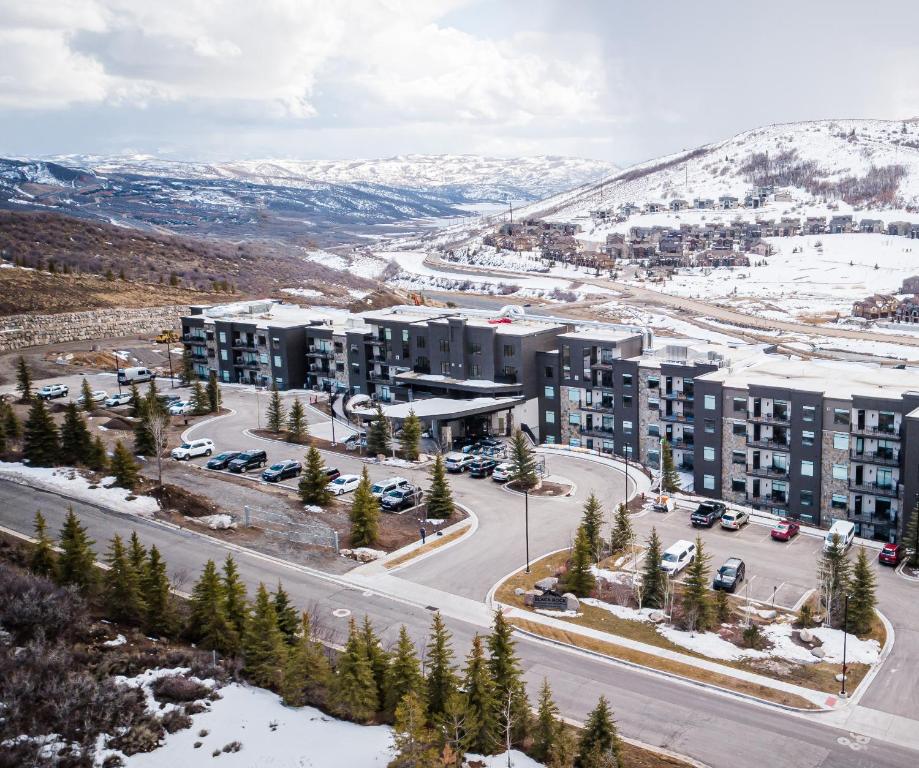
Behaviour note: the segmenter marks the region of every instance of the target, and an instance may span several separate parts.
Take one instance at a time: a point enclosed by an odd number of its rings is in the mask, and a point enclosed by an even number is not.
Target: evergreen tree
[[[260,582],[243,642],[244,673],[256,685],[274,690],[279,688],[281,671],[286,653],[283,635],[278,627],[278,618],[272,601],[264,584]]]
[[[206,391],[200,380],[196,380],[192,386],[191,401],[194,415],[200,416],[211,412],[210,399]]]
[[[709,590],[710,576],[709,566],[710,556],[705,552],[702,538],[697,535],[695,556],[687,568],[687,575],[684,581],[682,596],[682,603],[689,629],[693,631],[697,630],[704,631],[710,626],[712,610],[712,604]]]
[[[601,503],[592,490],[585,503],[582,520],[582,526],[586,533],[593,562],[598,562],[601,558],[603,546],[602,534],[603,512]]]
[[[521,490],[529,490],[537,485],[538,479],[534,455],[526,435],[518,428],[514,434],[511,449],[511,467],[510,476],[515,487]]]
[[[666,439],[661,442],[661,492],[671,494],[680,490],[681,485],[679,475],[674,463],[672,450],[669,442]]]
[[[471,650],[466,660],[463,684],[467,706],[475,727],[470,734],[470,750],[484,754],[490,754],[500,742],[498,715],[498,702],[495,684],[485,656],[481,637],[477,633],[473,638]]]
[[[616,553],[626,551],[633,541],[634,535],[626,505],[621,503],[617,506],[617,511],[614,519],[610,542],[612,551]]]
[[[273,602],[276,615],[278,628],[286,644],[292,646],[297,643],[297,633],[300,629],[301,619],[291,602],[288,594],[284,589],[280,580],[273,596]]]
[[[466,696],[456,689],[447,699],[444,706],[444,711],[433,720],[441,731],[444,747],[441,755],[442,765],[458,768],[464,765],[464,757],[478,733],[478,726],[474,714],[469,707]]]
[[[608,703],[605,697],[601,696],[596,707],[589,715],[580,738],[576,764],[578,768],[620,768],[620,746],[617,732]]]
[[[361,635],[362,643],[373,673],[377,694],[377,700],[381,708],[385,702],[385,689],[386,679],[389,663],[389,654],[383,649],[379,639],[375,632],[369,616],[365,615],[362,626]]]
[[[91,387],[86,377],[83,377],[81,385],[81,402],[82,410],[89,412],[93,411],[95,404],[93,399]]]
[[[415,649],[409,637],[406,627],[402,625],[400,629],[399,638],[388,669],[386,673],[384,706],[387,714],[393,714],[399,702],[411,691],[423,692],[423,679]]]
[[[904,533],[902,543],[908,550],[908,555],[907,564],[911,567],[915,568],[919,567],[919,500],[913,509]]]
[[[165,564],[155,544],[150,550],[141,578],[141,588],[146,609],[144,625],[146,631],[158,637],[171,636],[175,630],[176,624],[176,618]]]
[[[530,710],[519,659],[515,652],[515,645],[512,636],[513,628],[506,620],[501,611],[496,611],[492,631],[487,640],[490,659],[488,665],[495,687],[496,701],[503,710],[510,698],[511,706],[512,741],[519,744],[529,731]]]
[[[210,412],[217,413],[221,407],[222,398],[216,372],[212,370],[209,373],[207,387],[207,393],[210,406]]]
[[[328,489],[329,482],[324,461],[320,452],[314,445],[307,450],[305,470],[299,481],[298,487],[301,500],[306,504],[316,505],[324,507],[331,503],[333,496],[332,492]]]
[[[378,402],[376,405],[376,412],[367,430],[367,446],[368,454],[375,456],[388,453],[390,449],[390,436],[387,421],[382,409],[382,405]]]
[[[718,622],[723,624],[729,621],[731,617],[731,607],[725,590],[718,590],[715,594],[715,598],[713,610]]]
[[[205,650],[213,650],[223,653],[233,654],[238,649],[240,640],[235,629],[227,618],[224,606],[224,591],[213,560],[208,560],[200,578],[193,588],[189,604],[188,633],[191,640],[197,643],[199,647]]]
[[[295,397],[289,412],[287,422],[287,438],[288,442],[301,443],[309,436],[309,431],[305,416],[303,405],[299,399]]]
[[[153,434],[150,427],[152,417],[150,411],[148,400],[142,397],[137,403],[136,410],[138,420],[134,426],[134,451],[135,455],[150,457],[155,456],[157,450]]]
[[[196,376],[190,348],[184,348],[182,355],[180,373],[180,382],[182,386],[188,386],[191,382],[197,378]]]
[[[652,527],[647,543],[642,576],[642,601],[643,607],[658,608],[664,608],[665,581],[668,577],[661,567],[662,551],[661,542],[655,527]]]
[[[58,558],[58,581],[64,585],[74,585],[84,592],[93,588],[96,582],[95,555],[92,549],[93,542],[88,536],[85,528],[79,521],[71,507],[68,512],[61,534],[59,545],[62,551]]]
[[[24,432],[23,457],[31,466],[54,466],[58,463],[60,456],[60,448],[57,428],[47,409],[43,400],[37,397],[32,399],[32,403]]]
[[[33,397],[32,387],[33,388],[31,373],[24,357],[20,355],[17,362],[17,382],[16,389],[20,394],[20,401],[27,403],[31,402]]]
[[[850,574],[849,562],[838,536],[834,534],[831,544],[823,553],[818,564],[818,581],[822,608],[826,613],[828,626],[837,626],[841,623],[844,604],[844,596],[849,586]]]
[[[228,553],[223,565],[221,583],[222,607],[227,620],[233,629],[237,638],[244,638],[248,617],[247,592],[245,585],[240,577],[238,568],[232,555]]]
[[[0,403],[0,455],[5,454],[8,446],[7,443],[6,426],[3,418],[4,414],[4,404]]]
[[[65,465],[88,464],[92,448],[92,438],[85,421],[74,402],[70,402],[66,407],[65,415],[61,428],[61,446],[60,459]]]
[[[87,467],[94,471],[100,472],[105,470],[108,465],[108,457],[106,449],[101,437],[97,435],[92,442],[88,452],[86,461]]]
[[[131,561],[120,536],[116,534],[112,539],[107,560],[109,568],[105,573],[106,608],[110,618],[117,622],[140,624],[146,614],[141,591],[140,578]]]
[[[443,457],[437,453],[432,471],[431,484],[427,498],[427,519],[447,519],[454,513],[454,505],[451,489],[447,480]]]
[[[5,404],[5,413],[3,417],[3,421],[6,435],[8,440],[16,440],[22,437],[23,431],[22,425],[11,405]]]
[[[334,710],[341,716],[360,722],[370,721],[380,706],[377,696],[377,688],[372,669],[362,638],[352,617],[350,623],[348,640],[344,649],[339,657],[334,689]]]
[[[553,700],[548,681],[545,677],[539,692],[539,700],[533,737],[532,756],[537,762],[545,764],[554,751],[561,731],[565,728],[559,717],[559,709]]]
[[[420,442],[422,430],[422,425],[420,420],[415,413],[414,409],[410,409],[408,415],[403,421],[401,434],[399,440],[403,458],[410,461],[416,461],[420,453]]]
[[[132,566],[138,575],[142,575],[147,559],[147,553],[136,531],[132,531],[128,546],[128,555]]]
[[[332,681],[332,672],[321,645],[312,636],[310,617],[307,613],[302,613],[297,641],[288,654],[282,677],[281,692],[284,703],[290,706],[310,706],[324,707],[328,705],[329,688]]]
[[[582,524],[578,529],[572,554],[569,563],[568,570],[563,579],[564,589],[580,597],[586,597],[590,595],[596,584],[596,579],[591,569],[593,559],[587,534]]]
[[[134,458],[122,442],[118,440],[115,445],[111,461],[111,472],[115,479],[115,484],[132,491],[138,482],[138,468]]]
[[[428,668],[427,685],[427,700],[429,712],[433,718],[443,714],[448,698],[458,690],[458,679],[453,663],[454,653],[451,642],[452,638],[445,626],[439,612],[434,612],[429,640],[426,650],[426,660]]]
[[[285,410],[278,390],[276,384],[273,384],[267,407],[266,416],[266,423],[268,430],[275,434],[280,433],[283,427],[285,419]]]
[[[351,547],[371,547],[377,542],[379,523],[379,500],[372,495],[371,484],[366,466],[363,469],[361,479],[354,493],[352,506],[350,511],[351,529]]]
[[[439,768],[443,765],[439,756],[436,732],[427,725],[427,719],[423,700],[416,691],[409,691],[400,701],[395,709],[395,718],[393,730],[393,744],[395,755],[388,765],[388,768]]]
[[[131,413],[132,417],[140,417],[143,405],[143,399],[140,394],[137,384],[133,381],[130,386],[131,406]]]
[[[47,523],[41,512],[37,510],[34,520],[34,537],[36,541],[29,560],[29,569],[38,576],[54,579],[57,575],[57,563],[52,543],[47,533]]]
[[[865,549],[860,546],[849,585],[848,631],[858,635],[864,635],[870,632],[873,622],[877,600],[875,591],[877,583],[875,575],[868,560]]]

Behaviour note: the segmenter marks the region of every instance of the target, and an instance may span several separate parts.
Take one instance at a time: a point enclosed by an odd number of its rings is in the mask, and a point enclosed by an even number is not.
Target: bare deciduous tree
[[[170,419],[168,415],[164,413],[152,413],[149,418],[148,429],[151,439],[151,443],[155,450],[157,464],[158,480],[158,486],[162,487],[162,464],[163,454],[168,444],[168,432],[170,424]]]

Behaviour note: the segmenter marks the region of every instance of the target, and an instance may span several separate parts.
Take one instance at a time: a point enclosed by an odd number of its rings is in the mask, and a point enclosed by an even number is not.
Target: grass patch
[[[388,569],[394,568],[407,562],[415,558],[420,555],[443,546],[451,541],[454,541],[467,532],[468,526],[463,527],[446,535],[429,537],[428,542],[423,545],[387,562],[383,565]]]

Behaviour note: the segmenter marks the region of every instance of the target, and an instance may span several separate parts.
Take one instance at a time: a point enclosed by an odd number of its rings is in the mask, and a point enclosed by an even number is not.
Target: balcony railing
[[[857,453],[853,451],[850,455],[851,462],[876,464],[886,466],[899,466],[899,452],[889,454],[874,452],[869,452]]]
[[[875,426],[861,426],[853,425],[851,431],[853,434],[899,440],[900,436],[899,431],[892,428]]]
[[[205,353],[192,353],[190,356],[193,361],[206,362],[209,356]]]
[[[673,449],[686,450],[694,450],[694,440],[687,440],[684,438],[678,438],[676,439],[668,440],[669,444]]]
[[[753,447],[769,449],[790,452],[790,445],[786,442],[778,441],[770,439],[766,439],[762,438],[757,440],[752,439],[748,437],[747,441],[747,445]]]
[[[581,405],[581,410],[592,412],[605,413],[614,413],[614,407],[612,403],[608,404],[598,403],[593,403],[589,404]]]
[[[759,508],[763,506],[782,508],[787,508],[789,503],[787,497],[781,496],[774,496],[768,495],[754,496],[747,493],[745,497],[747,502],[752,504],[755,508]]]
[[[784,480],[788,478],[789,474],[787,469],[783,469],[772,466],[761,466],[756,468],[750,467],[747,468],[747,474],[756,477]]]
[[[660,397],[665,400],[681,401],[690,402],[694,401],[694,393],[681,391],[672,391],[670,392],[661,392]]]
[[[900,497],[902,487],[899,483],[881,484],[874,482],[857,482],[853,480],[849,485],[850,490],[857,492],[866,493],[873,495],[895,498]]]
[[[583,435],[605,438],[611,438],[615,435],[615,430],[611,428],[605,428],[597,426],[593,426],[591,427],[581,427],[579,432]]]
[[[234,350],[258,350],[254,339],[250,341],[243,339],[233,339],[231,345]]]
[[[675,414],[661,414],[661,419],[668,422],[689,423],[694,423],[694,414]]]
[[[771,414],[749,415],[748,420],[755,423],[768,424],[790,424],[790,417],[788,413],[780,414]]]
[[[333,351],[330,349],[314,348],[312,347],[307,350],[306,357],[315,357],[327,359],[331,359],[333,356]]]

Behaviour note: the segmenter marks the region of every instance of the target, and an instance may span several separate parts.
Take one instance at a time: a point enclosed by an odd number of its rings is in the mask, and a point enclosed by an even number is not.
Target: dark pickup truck
[[[719,502],[704,502],[698,506],[696,510],[691,515],[690,522],[695,527],[712,527],[714,523],[721,519],[726,510],[725,505]]]

